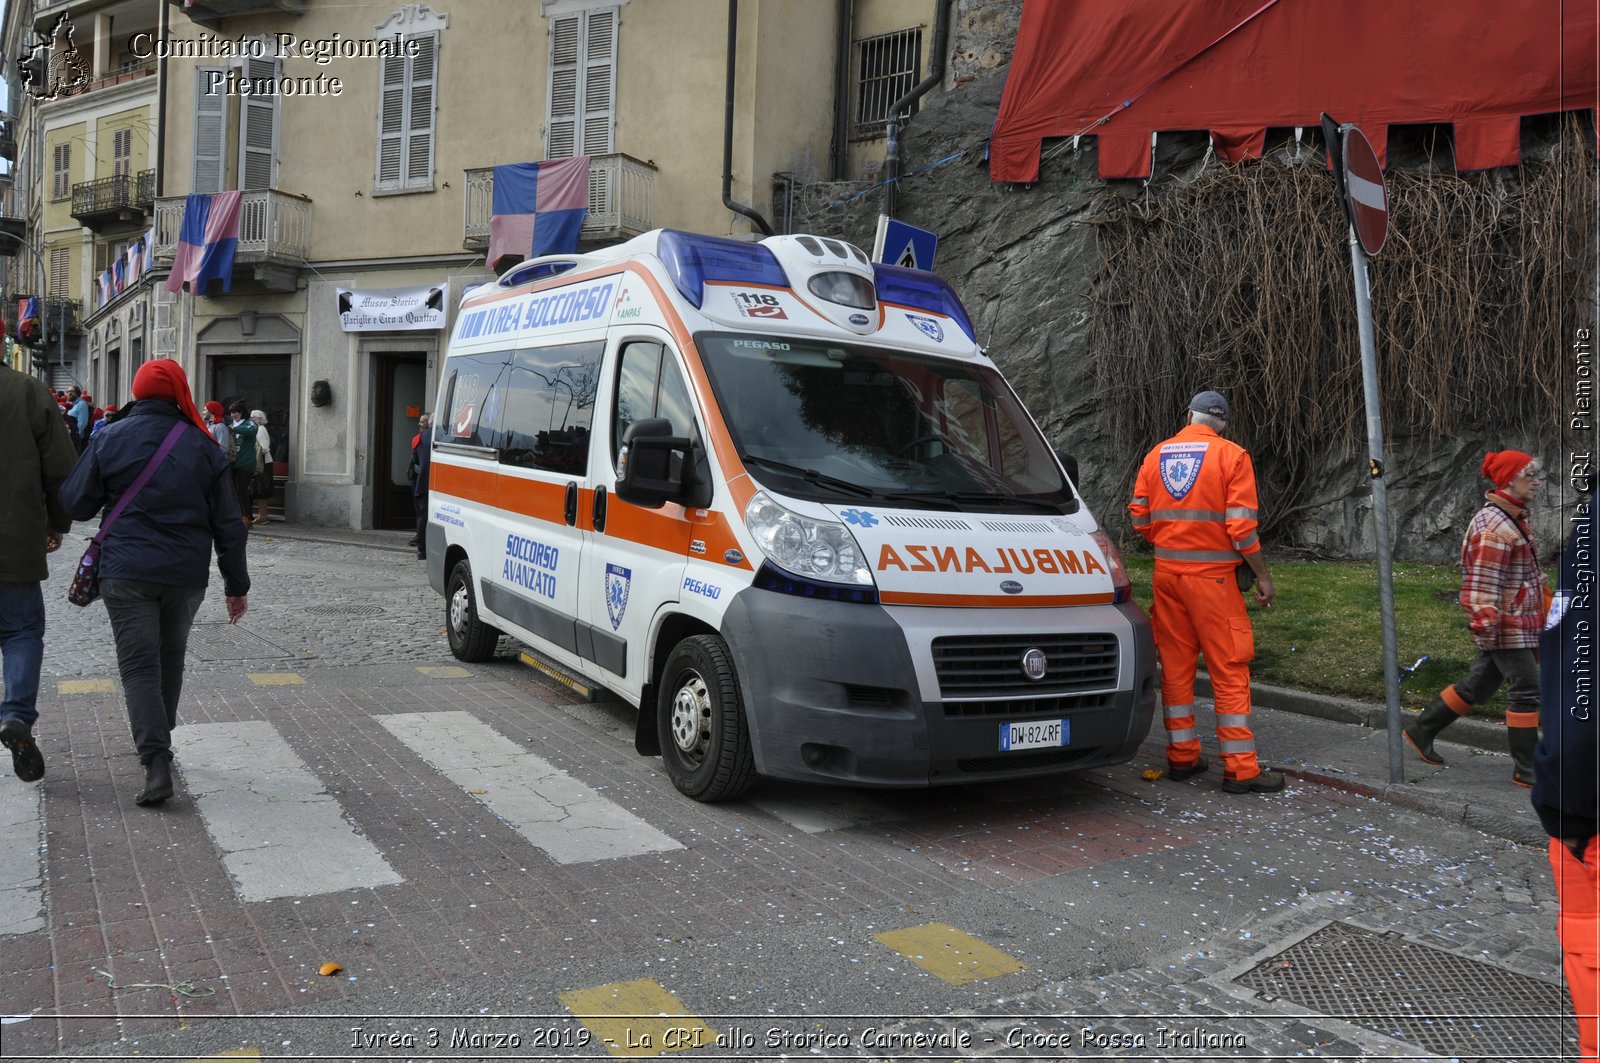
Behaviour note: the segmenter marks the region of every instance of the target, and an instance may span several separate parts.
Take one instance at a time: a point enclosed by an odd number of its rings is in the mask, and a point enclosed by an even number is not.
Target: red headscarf
[[[201,418],[191,393],[186,375],[178,363],[170,359],[159,359],[143,363],[136,373],[132,383],[132,395],[136,400],[149,399],[160,399],[174,403],[186,417],[206,434],[208,438],[214,438]]]

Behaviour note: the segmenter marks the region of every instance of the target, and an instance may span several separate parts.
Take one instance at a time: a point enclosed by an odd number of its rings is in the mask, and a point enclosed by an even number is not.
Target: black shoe
[[[32,782],[41,779],[45,773],[45,766],[41,751],[31,736],[31,728],[19,719],[13,718],[0,723],[0,743],[11,751],[15,774],[23,782]]]
[[[417,537],[413,537],[408,541],[407,545],[414,547],[419,546],[419,541]]]
[[[1192,764],[1181,766],[1174,766],[1169,763],[1167,774],[1172,781],[1183,781],[1208,771],[1209,764],[1203,757]]]
[[[173,786],[171,774],[171,754],[155,754],[145,766],[145,787],[134,799],[138,806],[159,805],[173,796]]]
[[[1248,793],[1277,793],[1285,787],[1285,777],[1280,773],[1263,770],[1258,775],[1244,781],[1224,779],[1222,786],[1224,792],[1237,794]]]

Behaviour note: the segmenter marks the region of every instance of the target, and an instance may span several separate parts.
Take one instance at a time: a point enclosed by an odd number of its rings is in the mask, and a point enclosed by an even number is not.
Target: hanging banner
[[[437,330],[445,328],[445,286],[380,289],[337,289],[338,311],[342,330],[348,332],[413,330]]]

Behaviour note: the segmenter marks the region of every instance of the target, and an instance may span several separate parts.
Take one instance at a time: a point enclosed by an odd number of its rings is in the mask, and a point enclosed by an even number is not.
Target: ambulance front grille
[[[883,514],[882,521],[893,526],[934,530],[957,531],[972,531],[971,526],[964,521],[957,518],[931,517],[916,517],[893,514]]]
[[[1031,753],[1024,753],[958,760],[955,765],[960,772],[974,774],[989,774],[1047,768],[1062,768],[1087,759],[1098,753],[1099,749],[1075,750],[1062,749]]]
[[[1002,521],[984,520],[979,523],[985,530],[1010,533],[1035,534],[1053,534],[1058,530],[1050,524],[1036,522]]]
[[[1014,719],[1035,715],[1060,715],[1090,709],[1104,708],[1111,703],[1112,697],[1108,692],[1084,695],[1054,697],[1006,699],[983,701],[944,701],[942,705],[945,717],[1001,716]]]
[[[946,636],[933,639],[931,650],[942,698],[999,697],[1009,695],[1036,697],[1077,692],[1115,689],[1119,673],[1119,643],[1110,633],[1052,633],[1040,635],[980,635]],[[1045,653],[1047,662],[1045,677],[1033,681],[1023,672],[1022,661],[1028,650],[1037,648]]]

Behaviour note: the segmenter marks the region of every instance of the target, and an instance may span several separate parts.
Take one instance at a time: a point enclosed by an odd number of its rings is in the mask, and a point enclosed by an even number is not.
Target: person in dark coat
[[[247,532],[242,522],[227,455],[210,435],[195,406],[185,374],[175,361],[161,359],[141,365],[131,387],[136,403],[92,441],[60,492],[66,514],[83,521],[112,506],[141,474],[176,423],[192,422],[195,431],[184,431],[151,479],[122,512],[104,539],[100,561],[101,592],[111,624],[134,743],[145,770],[145,783],[135,802],[140,805],[159,805],[173,795],[171,733],[176,724],[189,632],[207,586],[213,548],[222,575],[230,624],[245,615],[250,582],[246,562]]]
[[[26,783],[38,780],[45,772],[44,759],[31,733],[38,718],[36,703],[42,666],[45,617],[42,583],[48,576],[47,554],[58,549],[71,524],[59,502],[57,490],[70,473],[76,456],[64,419],[45,384],[0,363],[0,498],[5,499],[6,517],[0,521],[0,654],[3,658],[4,692],[0,707],[0,742],[11,752],[15,774]]]
[[[416,534],[411,542],[416,547],[418,560],[426,557],[426,542],[425,538],[431,458],[431,414],[423,413],[418,422],[419,433],[413,439],[412,464],[416,471],[413,487],[414,508],[416,517]]]
[[[1600,847],[1595,844],[1600,820],[1600,753],[1595,678],[1597,625],[1595,516],[1593,499],[1585,499],[1578,505],[1561,559],[1559,579],[1540,640],[1542,735],[1535,754],[1535,780],[1531,801],[1550,839],[1549,852],[1559,901],[1558,931],[1571,1000],[1577,1016],[1582,1059],[1595,1059],[1600,1040],[1596,1016],[1600,1009]]]

